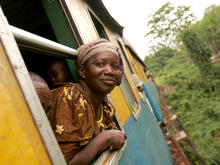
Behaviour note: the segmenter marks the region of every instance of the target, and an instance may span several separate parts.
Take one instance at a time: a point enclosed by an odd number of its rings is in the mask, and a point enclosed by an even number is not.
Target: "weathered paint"
[[[154,117],[147,104],[147,103],[140,102],[142,109],[140,116],[138,120],[133,120],[135,119],[131,116],[130,116],[124,125],[124,129],[127,136],[126,144],[127,144],[125,151],[120,160],[119,165],[173,165],[173,164],[170,152],[163,135]]]
[[[125,121],[127,120],[131,113],[131,112],[126,101],[124,97],[122,98],[124,99],[119,99],[119,94],[120,92],[124,96],[122,92],[121,91],[116,91],[114,96],[112,96],[114,100],[115,106],[119,108],[116,108],[116,109],[119,115],[120,119],[120,120],[124,126]],[[123,59],[124,64],[124,68],[126,76],[129,82],[130,86],[131,87],[134,94],[138,102],[141,100],[140,96],[136,87],[131,77],[131,73],[129,69],[123,54],[121,54]],[[109,38],[113,40],[111,41],[120,48],[120,47],[117,41],[114,36],[109,29],[105,32],[111,37]],[[123,104],[121,103],[125,102],[126,107],[122,107]],[[119,38],[118,38],[119,40],[121,39]],[[120,108],[121,107],[123,108]]]
[[[34,123],[24,98],[11,68],[4,50],[2,45],[0,42],[0,105],[1,108],[0,113],[0,159],[1,164],[7,165],[26,164],[38,165],[42,164],[43,165],[51,164],[43,144]]]

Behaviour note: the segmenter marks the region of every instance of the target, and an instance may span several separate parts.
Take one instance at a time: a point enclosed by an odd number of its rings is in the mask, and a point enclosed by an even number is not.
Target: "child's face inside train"
[[[71,80],[71,76],[69,71],[67,67],[64,62],[56,61],[54,62],[53,62],[49,65],[48,70],[50,81],[51,85],[54,86],[58,83],[65,82],[67,82]]]

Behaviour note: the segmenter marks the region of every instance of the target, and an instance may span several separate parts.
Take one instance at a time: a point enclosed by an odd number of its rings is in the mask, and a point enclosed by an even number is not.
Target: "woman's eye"
[[[113,67],[115,70],[119,70],[119,65],[113,65]]]
[[[104,66],[104,63],[103,62],[99,62],[95,64],[97,65],[96,66],[100,67]]]

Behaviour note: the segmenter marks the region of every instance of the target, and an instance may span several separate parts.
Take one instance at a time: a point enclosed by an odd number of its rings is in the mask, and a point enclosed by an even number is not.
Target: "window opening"
[[[4,13],[8,20],[9,24],[19,28],[30,32],[49,39],[55,41],[57,41],[55,36],[54,33],[50,32],[53,31],[46,14],[41,3],[38,2],[40,1],[34,0],[21,0],[17,1],[17,0],[4,1],[2,0],[1,2],[1,6]]]
[[[67,20],[64,12],[58,0],[51,1],[51,2],[44,0],[41,1],[37,0],[21,0],[17,1],[15,0],[5,1],[1,0],[1,6],[5,15],[6,15],[9,24],[27,31],[48,39],[57,42],[75,49],[79,46],[78,45]],[[78,73],[75,65],[75,61],[70,59],[66,59],[69,68],[73,74],[74,80],[78,80]],[[23,50],[25,48],[21,47],[19,48]]]
[[[121,84],[120,86],[127,102],[130,110],[135,118],[136,119],[138,118],[136,114],[137,114],[137,113],[140,109],[140,107],[136,99],[135,95],[134,95],[129,83],[126,77],[126,75],[123,75]]]
[[[68,14],[67,16],[68,11],[63,11],[66,10],[67,10],[62,0],[55,0],[51,1],[47,0],[41,0],[43,6],[45,10],[46,14],[55,34],[58,41],[60,43],[67,46],[75,49],[79,46],[79,42],[81,42],[81,40],[76,35],[77,31],[76,33],[73,31],[77,29],[70,28],[73,26],[67,18]],[[79,76],[75,62],[75,61],[68,59],[66,59],[68,65],[70,70],[73,75],[75,81],[78,81]]]
[[[108,40],[109,40],[109,39],[105,31],[103,26],[100,22],[90,10],[89,9],[89,13],[91,17],[96,29],[98,33],[100,38],[104,38]]]
[[[126,55],[126,53],[123,48],[120,42],[118,40],[118,43],[123,54],[128,65],[130,71],[133,75],[134,72],[128,59]]]
[[[137,119],[139,114],[140,107],[135,96],[133,91],[125,74],[124,75],[122,79],[121,85],[120,86],[125,97],[128,104],[130,110],[135,119]],[[130,73],[133,74],[134,72],[132,67],[131,66],[130,61],[129,61],[125,52],[120,41],[118,40],[117,40],[121,50],[129,69]]]

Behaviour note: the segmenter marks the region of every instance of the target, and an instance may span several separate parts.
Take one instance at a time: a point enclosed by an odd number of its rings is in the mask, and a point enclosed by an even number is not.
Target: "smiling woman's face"
[[[118,56],[112,53],[107,52],[104,52],[97,54],[89,59],[88,60],[84,68],[81,76],[82,78],[85,82],[88,88],[95,93],[103,95],[105,95],[111,92],[112,90],[116,85],[120,78],[119,61]]]

